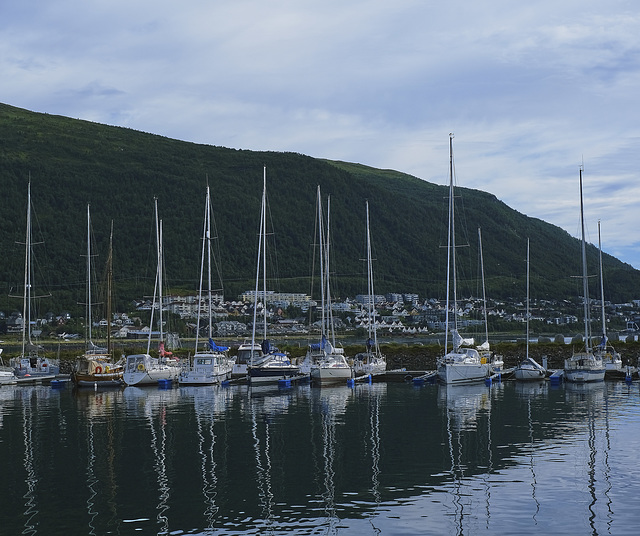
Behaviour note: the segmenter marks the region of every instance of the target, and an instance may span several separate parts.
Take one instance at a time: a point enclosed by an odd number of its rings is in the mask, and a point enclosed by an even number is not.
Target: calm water
[[[0,457],[3,469],[0,484],[0,534],[58,535],[115,534],[318,534],[399,535],[422,534],[637,534],[637,506],[640,495],[640,470],[637,462],[640,433],[639,384],[607,383],[579,387],[506,383],[468,387],[379,383],[335,388],[250,389],[246,386],[177,388],[170,390],[130,388],[101,392],[35,387],[0,386]]]

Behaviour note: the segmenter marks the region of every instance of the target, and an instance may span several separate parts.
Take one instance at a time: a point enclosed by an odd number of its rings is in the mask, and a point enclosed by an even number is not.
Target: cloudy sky
[[[186,141],[254,150],[290,151],[403,171],[437,184],[447,184],[449,132],[455,133],[454,149],[458,185],[489,191],[516,210],[560,226],[576,237],[579,233],[578,167],[584,162],[584,187],[588,240],[597,244],[597,221],[602,220],[603,250],[640,269],[640,6],[636,1],[608,0],[516,1],[337,0],[182,0],[176,3],[163,0],[2,0],[0,6],[0,102],[32,110],[128,127]]]

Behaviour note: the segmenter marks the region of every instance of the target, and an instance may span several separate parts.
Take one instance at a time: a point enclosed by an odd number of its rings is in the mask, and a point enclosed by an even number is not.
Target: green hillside
[[[34,283],[53,292],[61,308],[72,308],[83,299],[85,272],[86,203],[91,203],[97,267],[106,257],[110,223],[114,219],[114,271],[120,300],[152,294],[155,258],[153,200],[156,196],[163,224],[167,280],[174,289],[194,290],[199,276],[202,216],[206,183],[211,186],[225,294],[230,298],[253,286],[263,169],[266,165],[274,273],[279,278],[271,283],[274,290],[308,292],[315,224],[316,185],[320,185],[323,195],[331,194],[332,260],[334,295],[354,295],[365,291],[365,199],[370,206],[377,292],[417,292],[423,297],[444,297],[447,187],[431,184],[399,172],[374,169],[360,165],[316,159],[300,154],[236,150],[188,143],[127,129],[26,111],[0,103],[0,310],[18,309],[19,301],[7,295],[16,292],[23,279],[25,218],[27,183],[31,177],[35,237],[45,242],[35,248],[43,281]],[[580,273],[578,242],[559,228],[516,212],[490,194],[461,188],[469,247],[461,249],[460,258],[471,293],[476,293],[478,273],[477,226],[481,226],[488,291],[491,297],[525,296],[524,263],[527,236],[531,239],[532,290],[537,298],[575,297],[581,292],[574,276]],[[607,298],[618,302],[640,296],[640,272],[610,256],[605,256]],[[589,247],[589,262],[596,273],[597,251]]]

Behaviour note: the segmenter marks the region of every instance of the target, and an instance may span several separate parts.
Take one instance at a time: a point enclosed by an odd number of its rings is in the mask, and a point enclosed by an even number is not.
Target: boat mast
[[[208,212],[209,192],[209,188],[207,184],[204,214],[203,233],[201,257],[201,264],[198,299],[198,308],[196,332],[195,351],[197,352],[199,347],[200,325],[202,309],[202,302],[205,254],[205,249],[207,243],[208,233]]]
[[[262,249],[263,265],[263,327],[264,339],[267,340],[267,313],[266,298],[267,290],[266,259],[266,235],[267,237],[266,216],[266,165],[263,168],[263,198],[262,205],[263,203],[262,218],[262,234],[264,238],[264,241]]]
[[[453,275],[453,306],[454,328],[457,334],[457,290],[456,285],[455,244],[454,193],[453,153],[452,142],[454,136],[451,132],[449,135],[450,167],[449,174],[450,178],[449,191],[449,213],[448,234],[447,257],[447,281],[446,285],[447,289],[445,321],[445,353],[447,352],[449,331],[449,320],[451,281]],[[455,336],[453,339],[453,351],[458,350]]]
[[[488,334],[487,306],[486,297],[485,280],[483,258],[483,252],[481,230],[479,226],[478,229],[479,247],[480,259],[482,284],[483,302],[483,309],[485,328],[485,341],[489,341]]]
[[[331,343],[335,349],[335,334],[332,311],[331,304],[330,286],[329,281],[330,277],[329,273],[330,259],[330,196],[328,196],[327,205],[327,227],[325,244],[326,242],[326,263],[325,268],[326,290],[327,313],[328,317],[327,320],[329,323],[330,327]]]
[[[162,285],[161,268],[162,257],[161,254],[161,223],[158,216],[158,204],[157,197],[154,197],[155,224],[156,228],[157,262],[157,266],[154,290],[152,305],[151,310],[150,325],[147,348],[147,353],[149,355],[153,328],[153,321],[155,310],[156,298],[159,294],[160,305],[159,310],[160,343],[163,339],[162,332],[162,293],[161,289]]]
[[[527,240],[527,251],[526,274],[527,285],[526,310],[526,358],[529,359],[529,332],[530,310],[530,242],[528,237]]]
[[[601,239],[601,223],[598,219],[598,232],[599,254],[600,287],[601,307],[602,329],[603,342],[602,340],[603,347],[606,346],[607,339],[606,332],[606,321],[605,308],[604,297],[603,274],[602,254]]]
[[[91,259],[90,236],[90,204],[87,204],[87,263],[86,267],[87,273],[87,317],[86,321],[88,326],[87,333],[88,337],[87,346],[90,350],[93,345],[92,340],[92,321],[91,298],[92,300],[91,291]]]
[[[320,187],[318,184],[317,191],[318,228],[319,248],[320,280],[321,294],[321,336],[327,336],[327,315],[325,297],[325,262],[324,237],[323,216]]]
[[[112,313],[111,309],[112,305],[111,301],[112,291],[112,284],[113,270],[112,266],[113,250],[113,219],[111,223],[109,247],[109,251],[107,261],[107,308],[106,312],[107,316],[107,351],[110,356],[111,354],[111,327]]]
[[[32,347],[31,338],[31,237],[31,185],[29,180],[28,185],[28,196],[26,220],[25,255],[24,285],[23,304],[22,346],[22,355],[25,355],[26,344]]]
[[[261,211],[259,231],[258,253],[257,258],[256,279],[254,297],[253,322],[252,327],[251,364],[254,365],[254,351],[257,317],[257,310],[259,286],[261,258],[261,254],[266,244],[263,247],[263,238],[266,242],[265,230],[266,210],[266,165],[263,169],[263,191],[261,203]],[[266,337],[266,277],[263,304],[265,339]],[[266,255],[264,264],[266,268]]]
[[[211,246],[211,212],[212,212],[209,187],[207,184],[206,207],[206,237],[205,239],[207,251],[207,267],[208,271],[207,275],[208,279],[207,285],[208,309],[208,338],[212,340],[213,334],[212,311],[212,292],[211,253],[212,255]]]
[[[371,250],[370,227],[369,208],[368,199],[366,202],[366,220],[367,242],[367,265],[368,273],[367,277],[368,281],[368,291],[369,297],[368,301],[369,317],[368,330],[369,340],[373,334],[373,340],[375,352],[378,353],[378,349],[377,332],[375,324],[375,300],[373,274]]]
[[[583,302],[585,330],[585,346],[586,352],[591,352],[590,332],[589,325],[590,321],[589,314],[589,302],[588,277],[587,272],[586,249],[585,231],[583,203],[583,184],[582,175],[583,169],[580,165],[580,205],[581,227],[581,238],[583,282]]]

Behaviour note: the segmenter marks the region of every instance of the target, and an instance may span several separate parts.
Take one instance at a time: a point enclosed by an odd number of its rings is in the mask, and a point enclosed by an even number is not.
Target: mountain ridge
[[[43,269],[58,300],[70,306],[83,296],[86,240],[86,204],[90,202],[96,247],[105,259],[110,222],[114,219],[114,270],[121,297],[129,299],[152,292],[155,256],[152,200],[157,197],[164,230],[167,280],[177,289],[195,290],[199,275],[203,204],[206,183],[211,186],[224,286],[229,300],[254,285],[263,165],[267,170],[267,187],[276,257],[272,263],[279,277],[272,280],[273,290],[309,292],[315,227],[316,186],[320,185],[323,196],[331,194],[332,263],[334,295],[352,295],[365,292],[365,199],[370,204],[376,292],[414,292],[423,297],[443,298],[445,290],[446,258],[441,246],[446,243],[446,188],[394,170],[380,170],[359,164],[315,158],[297,153],[261,152],[185,142],[126,128],[33,112],[0,103],[0,177],[3,187],[0,210],[0,290],[5,297],[23,279],[23,251],[15,243],[24,239],[27,182],[31,176],[32,200],[47,247]],[[468,245],[460,263],[465,273],[461,278],[478,295],[478,250],[476,229],[481,226],[487,291],[491,297],[525,296],[524,261],[527,236],[531,239],[532,296],[543,298],[574,298],[581,293],[573,276],[580,273],[579,242],[563,230],[544,221],[521,214],[487,192],[460,187],[456,190],[464,201]],[[614,302],[640,295],[640,271],[604,253],[606,298]],[[597,268],[597,249],[589,244],[588,257],[592,272]],[[0,310],[18,307],[6,297],[0,298]],[[598,297],[594,285],[590,296]]]

